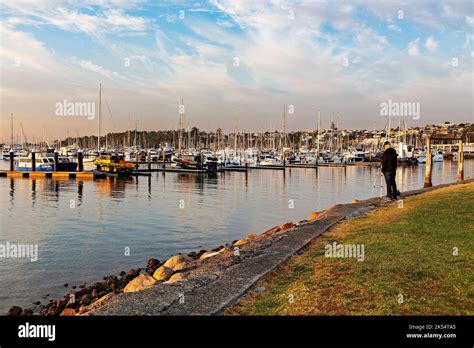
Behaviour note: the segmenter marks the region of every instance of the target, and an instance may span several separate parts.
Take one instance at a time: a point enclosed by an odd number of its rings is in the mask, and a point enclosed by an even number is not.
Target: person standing
[[[382,166],[381,171],[384,176],[386,182],[387,190],[387,197],[393,200],[397,199],[398,194],[395,177],[396,179],[397,159],[397,154],[395,149],[390,146],[390,142],[386,141],[384,144],[385,149],[382,158],[381,164]]]

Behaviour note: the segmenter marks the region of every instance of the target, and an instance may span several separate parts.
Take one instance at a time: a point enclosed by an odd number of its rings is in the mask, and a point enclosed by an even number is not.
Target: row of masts
[[[287,131],[286,105],[283,105],[283,110],[281,118],[281,132],[263,132],[263,128],[259,133],[249,132],[245,132],[241,133],[236,130],[227,136],[227,140],[221,129],[216,130],[215,137],[206,131],[206,138],[203,143],[203,137],[195,138],[196,134],[185,127],[185,112],[184,99],[182,99],[179,109],[179,118],[177,139],[173,136],[168,143],[179,151],[204,145],[204,147],[220,149],[233,146],[235,149],[254,148],[252,147],[278,150],[283,151],[287,148],[298,148],[302,147],[301,138],[296,141],[291,141]],[[95,146],[98,152],[102,151],[101,140],[104,137],[105,149],[109,149],[109,134],[101,135],[102,111],[102,96],[103,92],[101,83],[99,83],[98,114],[98,133],[96,142],[93,141],[93,137],[88,137],[88,141],[82,141],[79,145],[79,136],[77,136],[75,146],[78,147],[86,147],[90,149]],[[337,122],[335,126],[333,121],[329,131],[329,137],[325,131],[326,138],[330,141],[325,141],[323,147],[332,152],[342,150],[344,146],[344,141],[341,137],[341,132],[339,129],[339,113],[337,113]],[[137,120],[135,115],[134,147],[135,151],[138,147],[164,146],[164,144],[147,144],[146,138],[139,142],[138,137]],[[321,149],[320,139],[321,125],[321,112],[318,111],[316,134],[316,142],[312,143],[317,148],[318,154]],[[131,149],[130,113],[129,116],[129,126],[127,132],[127,144],[120,144],[114,141],[111,146],[115,148],[120,147]],[[401,132],[402,122],[400,118],[398,130],[399,141],[406,142],[407,140],[406,133]],[[391,117],[389,115],[386,126],[386,139],[391,140]],[[10,142],[12,149],[14,144],[13,131],[13,114],[11,114],[11,140]],[[22,145],[27,143],[22,124],[20,123],[22,139]],[[418,145],[420,139],[416,136],[414,145]],[[72,139],[68,137],[66,146],[70,146],[69,141]],[[229,139],[233,137],[233,144]],[[145,133],[141,132],[142,138]]]

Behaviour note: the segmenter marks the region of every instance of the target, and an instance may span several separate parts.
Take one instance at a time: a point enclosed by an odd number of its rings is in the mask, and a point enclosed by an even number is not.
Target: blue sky
[[[99,80],[103,84],[108,106],[104,127],[108,132],[127,129],[130,113],[133,120],[136,116],[140,129],[168,129],[177,127],[179,102],[184,98],[186,109],[186,123],[203,129],[252,130],[279,128],[283,105],[293,105],[295,112],[288,115],[288,128],[293,129],[314,129],[316,113],[321,110],[323,126],[327,126],[339,111],[341,128],[382,128],[386,120],[380,116],[380,104],[388,100],[420,102],[422,115],[419,120],[404,120],[411,125],[423,125],[429,123],[473,121],[473,42],[474,15],[471,1],[237,1],[217,0],[196,2],[174,1],[6,1],[0,2],[1,18],[1,93],[2,137],[7,137],[10,112],[30,136],[39,136],[43,127],[48,138],[55,137],[67,132],[92,135],[96,128],[95,121],[79,118],[59,118],[54,115],[54,104],[66,100],[74,102],[97,101]]]

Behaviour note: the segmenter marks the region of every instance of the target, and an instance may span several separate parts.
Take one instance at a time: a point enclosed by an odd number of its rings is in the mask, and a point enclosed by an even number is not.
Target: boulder
[[[132,269],[128,271],[125,275],[125,279],[128,281],[132,280],[133,279],[138,276],[140,272],[140,268],[136,268],[138,269]]]
[[[153,277],[146,273],[139,275],[128,283],[125,287],[123,291],[124,293],[140,291],[150,287],[156,283],[156,281]]]
[[[32,316],[33,314],[33,310],[29,308],[25,308],[27,309],[23,309],[22,314],[22,316]]]
[[[285,230],[290,229],[296,226],[293,222],[287,222],[279,226],[280,231],[281,230]]]
[[[93,303],[96,304],[100,303],[113,296],[113,295],[112,291],[111,293],[109,293],[101,297],[96,301]]]
[[[314,212],[308,217],[308,221],[313,221],[317,219],[319,215],[319,213],[318,212]]]
[[[175,271],[182,270],[186,268],[193,260],[193,259],[187,256],[183,255],[175,255],[167,260],[164,264],[164,266],[168,267]]]
[[[197,253],[196,254],[196,259],[199,259],[201,255],[207,252],[206,250],[201,250]]]
[[[250,233],[249,235],[248,233],[247,239],[252,240],[258,237],[257,236],[256,234]]]
[[[355,204],[359,202],[359,200],[355,199],[353,199],[352,202],[352,204]]]
[[[60,316],[74,316],[76,315],[76,311],[72,308],[66,308],[61,312]]]
[[[172,276],[171,277],[166,283],[173,283],[185,280],[187,277],[187,275],[186,274],[182,272],[177,272],[179,273],[176,273]]]
[[[216,252],[208,251],[210,252],[207,252],[201,255],[200,259],[203,259],[218,255],[220,254],[220,251]]]
[[[274,232],[278,232],[280,228],[279,226],[276,226],[260,234],[261,236],[265,236],[273,234]]]
[[[234,243],[233,242],[233,246],[240,246],[244,245],[248,243],[246,240],[240,239],[242,240],[239,240]]]
[[[153,277],[154,279],[158,281],[162,281],[166,280],[171,277],[174,273],[173,269],[170,268],[166,266],[161,266],[154,272]]]
[[[22,313],[22,308],[17,306],[13,306],[8,310],[8,314],[6,315],[13,316],[20,316]]]
[[[150,274],[148,275],[153,275],[155,271],[159,266],[160,265],[160,261],[159,260],[154,258],[150,258],[147,262],[146,273]]]

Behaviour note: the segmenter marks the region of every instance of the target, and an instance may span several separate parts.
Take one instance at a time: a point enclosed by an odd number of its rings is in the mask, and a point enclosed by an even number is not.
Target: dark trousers
[[[396,172],[386,172],[385,171],[384,176],[386,182],[387,190],[387,196],[390,198],[396,199],[397,197],[397,188],[395,179],[396,177]]]

